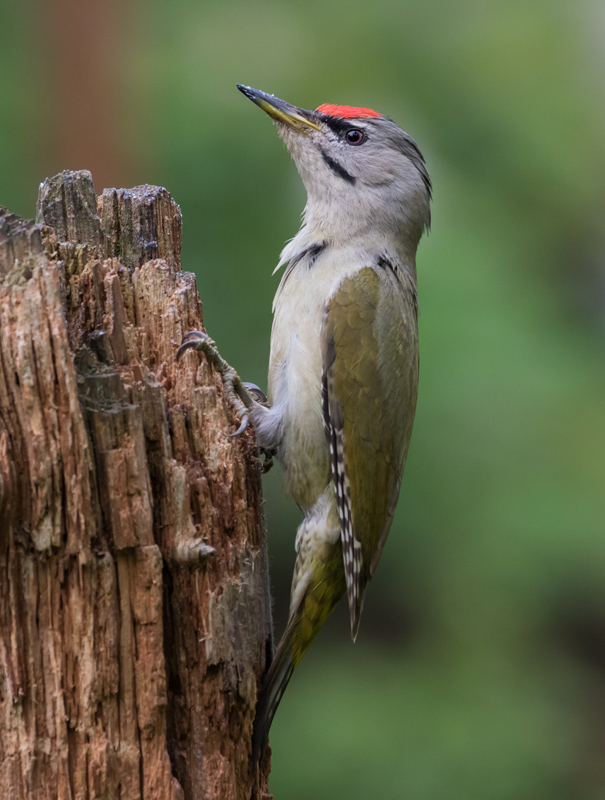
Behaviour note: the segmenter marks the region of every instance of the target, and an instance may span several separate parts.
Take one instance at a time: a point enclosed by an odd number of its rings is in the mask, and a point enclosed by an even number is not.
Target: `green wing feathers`
[[[411,433],[416,401],[418,376],[418,347],[415,291],[413,285],[379,274],[371,268],[364,268],[350,278],[346,278],[326,307],[322,332],[324,418],[331,449],[332,472],[339,509],[342,545],[353,638],[357,635],[365,588],[377,564],[392,521]]]

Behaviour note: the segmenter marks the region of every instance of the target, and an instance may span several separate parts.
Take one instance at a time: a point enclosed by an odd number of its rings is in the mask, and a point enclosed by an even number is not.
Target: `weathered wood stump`
[[[184,333],[202,326],[202,310],[193,274],[180,271],[181,214],[167,190],[147,185],[130,190],[108,189],[97,199],[89,172],[65,172],[41,185],[36,224],[0,210],[0,797],[4,800],[246,800],[266,793],[268,759],[254,787],[248,761],[257,687],[270,648],[270,610],[257,451],[252,431],[236,439],[227,437],[237,424],[223,397],[221,380],[201,354],[189,352],[177,367],[174,355]]]

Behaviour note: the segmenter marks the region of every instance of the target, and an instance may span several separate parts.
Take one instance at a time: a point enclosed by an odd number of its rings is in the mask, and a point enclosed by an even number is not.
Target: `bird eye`
[[[352,145],[359,145],[363,143],[366,139],[365,134],[361,130],[357,129],[350,129],[346,134],[345,138],[347,142]]]

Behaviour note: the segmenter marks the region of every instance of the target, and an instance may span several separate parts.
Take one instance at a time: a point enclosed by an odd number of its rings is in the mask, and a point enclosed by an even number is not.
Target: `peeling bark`
[[[131,190],[106,190],[97,198],[88,172],[65,172],[41,185],[36,224],[0,210],[0,792],[2,800],[247,800],[267,793],[268,758],[256,780],[249,773],[249,751],[258,681],[264,672],[271,632],[259,465],[253,433],[228,439],[237,423],[224,399],[221,380],[201,354],[190,353],[176,366],[175,349],[188,329],[202,328],[202,310],[193,275],[180,271],[181,218],[179,208],[165,189],[145,185]]]

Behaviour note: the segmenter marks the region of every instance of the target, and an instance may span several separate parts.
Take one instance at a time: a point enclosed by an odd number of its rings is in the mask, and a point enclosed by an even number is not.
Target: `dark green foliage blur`
[[[183,267],[197,273],[207,329],[242,376],[265,387],[273,295],[279,278],[270,276],[282,246],[297,230],[305,196],[294,166],[266,116],[234,88],[241,81],[308,108],[324,102],[368,106],[388,114],[415,138],[424,152],[434,184],[433,227],[418,253],[421,342],[421,384],[415,428],[395,524],[367,599],[358,643],[352,646],[344,607],[336,611],[294,676],[272,727],[273,769],[271,788],[277,800],[366,800],[596,800],[605,795],[605,7],[594,0],[406,0],[274,2],[155,0],[133,6],[136,22],[124,61],[120,124],[132,182],[165,184],[182,207],[184,223]],[[53,105],[36,80],[37,58],[23,17],[33,6],[14,4],[0,29],[2,120],[0,127],[0,203],[33,217],[37,183],[45,178],[41,128]],[[277,635],[285,623],[298,512],[283,492],[276,469],[265,480]]]

